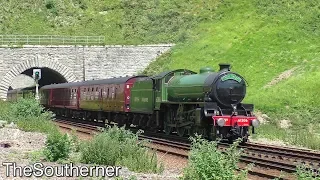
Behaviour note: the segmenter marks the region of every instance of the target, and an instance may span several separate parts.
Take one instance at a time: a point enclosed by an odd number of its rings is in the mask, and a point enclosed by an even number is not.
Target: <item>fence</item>
[[[0,35],[0,45],[103,45],[105,41],[105,37],[103,36],[66,36],[46,35]]]

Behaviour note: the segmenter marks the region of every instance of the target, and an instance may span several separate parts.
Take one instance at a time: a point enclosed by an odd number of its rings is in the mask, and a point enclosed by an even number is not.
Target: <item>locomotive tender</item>
[[[114,122],[121,126],[124,125],[128,126],[133,125],[145,130],[156,131],[163,131],[167,134],[176,134],[179,136],[190,136],[196,133],[200,134],[209,139],[214,139],[219,138],[231,141],[241,137],[245,142],[249,135],[249,127],[252,126],[252,131],[254,134],[254,128],[259,126],[259,122],[253,114],[253,105],[241,103],[246,94],[246,84],[245,79],[235,72],[230,72],[230,64],[220,64],[220,70],[216,73],[209,67],[201,68],[199,75],[195,72],[185,69],[179,69],[161,73],[155,76],[138,76],[114,78],[71,83],[67,83],[47,85],[40,88],[40,103],[44,106],[58,115],[89,121],[101,121],[109,123]]]

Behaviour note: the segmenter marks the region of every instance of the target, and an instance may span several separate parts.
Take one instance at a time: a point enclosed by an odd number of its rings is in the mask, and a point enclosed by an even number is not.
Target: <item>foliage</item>
[[[82,145],[80,149],[81,157],[81,161],[84,163],[96,164],[105,165],[120,165],[125,166],[132,170],[139,172],[160,172],[164,169],[162,167],[157,165],[157,157],[155,153],[151,154],[148,149],[144,148],[142,143],[138,143],[138,136],[123,128],[113,127],[95,136],[93,140],[86,142]]]
[[[34,131],[49,134],[46,143],[46,148],[43,154],[48,160],[52,161],[56,161],[59,159],[64,159],[69,156],[70,148],[70,141],[66,135],[62,135],[58,130],[51,120],[53,113],[45,111],[43,107],[39,103],[39,102],[33,99],[24,99],[20,98],[17,102],[0,102],[0,115],[1,119],[10,121],[16,123],[19,128],[25,131]],[[40,158],[43,152],[32,155],[31,159]]]
[[[44,153],[48,161],[56,161],[60,159],[65,159],[69,157],[69,155],[71,148],[71,144],[70,140],[66,134],[63,135],[59,133],[52,133],[48,135],[46,142],[46,147]]]
[[[319,4],[312,0],[304,0],[300,1],[288,0],[272,1],[274,0],[234,1],[227,0],[220,3],[212,18],[214,20],[200,22],[191,32],[187,41],[176,45],[170,52],[163,55],[147,67],[143,73],[148,74],[153,74],[168,70],[186,68],[197,72],[201,67],[212,66],[218,70],[218,63],[232,63],[232,70],[244,76],[249,84],[246,97],[243,103],[251,103],[255,105],[255,109],[270,116],[270,123],[259,128],[255,131],[262,137],[279,136],[274,138],[285,140],[291,143],[305,146],[311,148],[319,149],[320,139],[320,98],[319,93],[320,79],[319,37],[320,15]],[[289,120],[293,125],[287,129],[282,129],[279,122],[284,119]],[[266,88],[266,85],[276,78],[278,82]],[[290,74],[280,75],[285,71],[291,69],[295,70]],[[306,140],[310,133],[312,138]],[[292,141],[293,136],[296,140]]]
[[[5,120],[10,122],[14,120],[13,116],[11,114],[10,103],[9,103],[5,101],[0,100],[0,120]]]
[[[23,119],[22,119],[16,122],[17,126],[21,129],[25,131],[39,132],[48,134],[58,132],[58,130],[57,128],[52,121],[38,117],[33,117],[35,118],[29,117],[31,118]]]
[[[45,160],[45,157],[44,152],[42,149],[40,150],[33,151],[28,153],[28,158],[33,162],[42,162],[40,161]]]
[[[79,152],[80,148],[81,141],[79,139],[76,135],[76,131],[74,130],[73,129],[70,137],[71,147],[73,152]]]
[[[308,168],[306,165],[299,165],[297,168],[297,170],[296,175],[298,180],[320,180],[320,179],[319,175],[318,177],[314,177],[315,173],[314,175],[314,172],[309,169]],[[318,171],[320,172],[320,168]]]
[[[21,98],[17,100],[19,101],[8,103],[7,101],[6,104],[9,108],[6,113],[9,117],[8,121],[12,121],[17,124],[19,128],[25,131],[36,131],[49,134],[50,133],[56,133],[58,130],[51,120],[53,116],[52,112],[48,111],[45,111],[43,107],[39,104],[39,102],[34,99],[30,98],[30,99],[27,98],[23,99]]]
[[[242,171],[240,174],[235,173],[237,169],[237,163],[238,163],[241,151],[237,150],[237,142],[233,145],[228,149],[227,149],[225,153],[218,150],[217,148],[217,144],[214,140],[210,142],[206,140],[201,138],[200,136],[196,136],[195,138],[191,138],[192,142],[192,146],[189,157],[189,163],[185,170],[184,169],[184,174],[183,179],[216,179],[214,180],[223,179],[246,179],[246,171]]]
[[[50,119],[52,116],[53,115],[49,112],[44,112],[44,107],[41,106],[38,101],[33,98],[20,98],[17,102],[13,102],[11,105],[11,108],[13,115],[14,116],[21,119],[22,118],[27,118],[25,119],[32,118],[36,118],[40,117],[46,119]]]
[[[58,130],[51,120],[52,116],[53,116],[51,112],[47,111],[45,111],[43,107],[36,101],[33,99],[24,99],[20,98],[17,102],[10,102],[0,101],[0,119],[16,123],[19,128],[25,131],[36,131],[49,134],[50,133],[56,133]]]
[[[191,0],[187,1],[177,0],[166,1],[132,0],[100,0],[96,1],[90,0],[74,0],[70,1],[62,0],[26,0],[22,2],[17,0],[0,1],[0,21],[3,25],[0,29],[0,34],[31,34],[42,35],[46,34],[59,35],[102,35],[106,37],[106,44],[131,44],[154,43],[164,43],[181,42],[187,39],[189,35],[189,30],[199,22],[207,20],[211,20],[220,1],[216,0],[205,1],[203,0]]]

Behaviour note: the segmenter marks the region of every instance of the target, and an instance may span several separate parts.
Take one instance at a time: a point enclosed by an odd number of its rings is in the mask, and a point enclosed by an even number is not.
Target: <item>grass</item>
[[[205,66],[213,66],[216,70],[221,62],[232,64],[232,70],[239,73],[245,77],[249,84],[247,95],[244,102],[255,104],[256,110],[266,114],[271,118],[271,122],[257,130],[258,136],[284,140],[290,143],[320,150],[320,133],[319,129],[320,123],[320,98],[319,93],[320,79],[320,59],[319,52],[320,44],[318,40],[320,33],[320,6],[316,1],[308,0],[302,1],[286,0],[276,1],[249,0],[245,1],[222,1],[211,20],[200,22],[192,31],[188,40],[184,43],[180,43],[168,53],[162,56],[152,63],[145,69],[144,74],[154,74],[165,70],[181,68],[186,68],[196,71]],[[295,68],[291,76],[267,88],[264,87],[283,72]],[[284,119],[290,120],[292,126],[288,129],[280,129],[279,122]]]
[[[206,1],[198,0],[182,1],[184,0],[160,1],[138,0],[100,0],[96,1],[90,0],[27,0],[23,2],[16,0],[10,1],[0,1],[0,20],[2,24],[0,30],[0,34],[4,34],[63,35],[95,35],[93,36],[101,35],[106,37],[105,44],[133,44],[156,43],[164,43],[181,42],[188,38],[189,30],[194,27],[197,23],[211,18],[213,13],[220,2],[217,0]]]

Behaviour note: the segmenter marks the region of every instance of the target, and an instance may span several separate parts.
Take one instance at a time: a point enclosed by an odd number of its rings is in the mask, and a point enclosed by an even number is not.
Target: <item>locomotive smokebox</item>
[[[219,64],[220,70],[220,71],[225,70],[230,71],[231,67],[231,65],[226,63],[221,63]]]

